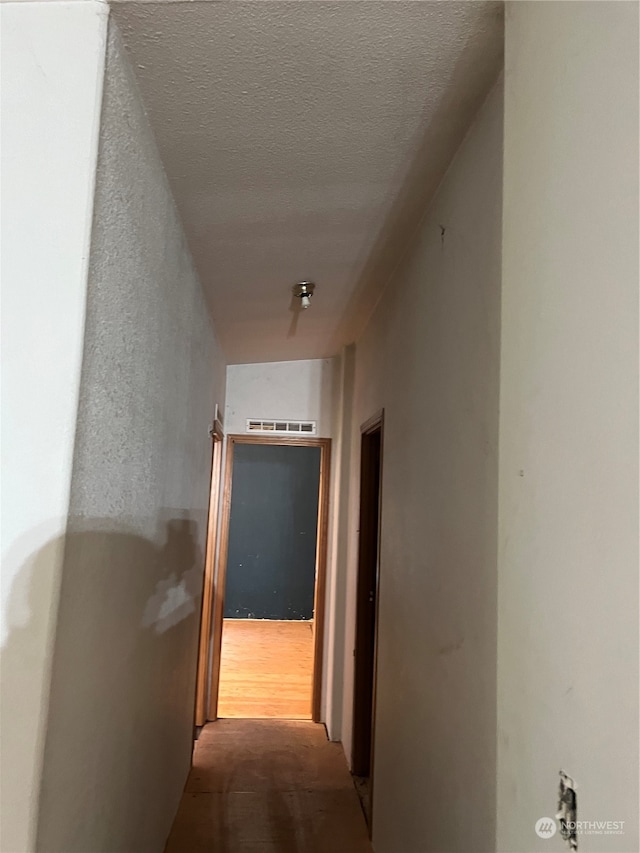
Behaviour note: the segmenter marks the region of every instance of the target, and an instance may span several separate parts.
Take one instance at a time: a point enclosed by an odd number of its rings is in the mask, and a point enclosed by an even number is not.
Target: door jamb
[[[214,598],[213,651],[208,719],[213,721],[218,719],[217,713],[221,658],[224,599],[229,543],[229,529],[232,491],[234,447],[238,444],[249,444],[320,447],[321,451],[316,552],[316,571],[314,601],[314,643],[313,666],[312,721],[321,722],[322,679],[328,535],[331,458],[331,438],[241,435],[228,435],[224,477],[222,517],[220,535],[220,548]]]

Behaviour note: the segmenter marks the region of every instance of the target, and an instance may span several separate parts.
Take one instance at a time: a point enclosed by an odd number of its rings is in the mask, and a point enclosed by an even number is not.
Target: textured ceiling
[[[436,186],[500,68],[502,60],[502,4],[478,2],[381,2],[344,0],[300,2],[226,2],[115,2],[112,9],[126,43],[223,348],[231,363],[327,357],[355,337],[372,310]],[[299,279],[313,279],[318,286],[310,309],[302,314],[292,309],[291,286]]]

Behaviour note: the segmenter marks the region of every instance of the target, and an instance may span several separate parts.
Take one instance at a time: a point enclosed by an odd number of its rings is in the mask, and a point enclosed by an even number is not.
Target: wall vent
[[[257,419],[247,419],[246,424],[246,429],[247,433],[251,433],[289,435],[316,435],[316,421],[269,420]]]

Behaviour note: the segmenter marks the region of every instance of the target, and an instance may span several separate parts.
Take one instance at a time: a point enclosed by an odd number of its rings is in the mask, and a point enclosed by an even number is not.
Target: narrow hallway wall
[[[506,31],[504,234],[501,378],[498,695],[498,851],[508,853],[545,849],[552,853],[568,849],[561,836],[540,840],[534,830],[539,818],[556,815],[560,769],[570,775],[577,785],[578,821],[624,822],[622,833],[584,833],[577,837],[580,852],[635,851],[639,849],[638,647],[638,447],[638,233],[638,107],[639,101],[638,4],[622,2],[508,3]]]
[[[107,6],[97,2],[67,3],[0,3],[2,86],[2,558],[1,679],[0,737],[2,748],[0,851],[33,851],[38,809],[38,792],[49,697],[52,638],[56,619],[73,458],[74,435],[80,382],[87,275],[107,23]]]
[[[480,853],[492,851],[495,839],[497,523],[499,346],[500,316],[502,155],[502,85],[498,82],[469,131],[411,245],[356,348],[349,529],[350,533],[347,613],[353,617],[357,558],[360,425],[384,407],[378,668],[373,795],[373,843],[376,853]],[[348,757],[351,751],[354,623],[347,624],[342,737]]]
[[[111,853],[116,850],[156,853],[162,849],[188,773],[193,735],[194,687],[211,455],[209,432],[216,404],[224,405],[225,369],[165,175],[115,26],[110,23],[90,264],[84,351],[67,537],[54,656],[49,724],[44,763],[38,849],[50,853]]]

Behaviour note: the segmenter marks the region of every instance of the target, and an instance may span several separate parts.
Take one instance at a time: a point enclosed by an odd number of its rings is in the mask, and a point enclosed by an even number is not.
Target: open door
[[[367,820],[371,826],[371,786],[373,763],[378,597],[379,575],[380,500],[381,496],[383,417],[382,412],[361,426],[361,466],[358,567],[356,610],[356,628],[352,751],[352,771],[357,780]]]
[[[213,443],[210,490],[202,602],[196,689],[195,716],[195,727],[203,726],[207,721],[208,687],[210,682],[214,593],[219,507],[219,493],[222,455],[223,431],[220,422],[216,419],[211,434]]]

